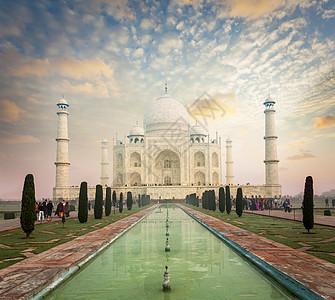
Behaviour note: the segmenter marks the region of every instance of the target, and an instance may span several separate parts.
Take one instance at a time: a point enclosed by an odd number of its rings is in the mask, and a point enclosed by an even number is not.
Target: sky
[[[306,176],[313,176],[315,193],[320,194],[335,187],[335,2],[328,0],[230,0],[212,1],[193,0],[131,1],[121,0],[63,1],[41,0],[22,1],[1,0],[0,8],[0,199],[20,199],[25,175],[31,172],[34,176],[37,198],[51,197],[55,181],[55,171],[57,123],[57,103],[64,95],[69,104],[69,135],[70,185],[80,185],[80,181],[87,181],[90,187],[100,183],[101,139],[109,140],[110,176],[112,176],[112,143],[116,133],[121,140],[137,122],[142,126],[145,109],[164,93],[165,81],[168,85],[168,93],[193,111],[195,101],[204,94],[222,109],[206,121],[206,127],[213,138],[217,130],[222,139],[222,161],[225,161],[224,141],[229,137],[233,142],[234,183],[265,184],[264,149],[264,102],[268,95],[275,101],[277,141],[279,164],[279,178],[284,195],[294,195],[303,191]],[[223,162],[223,179],[225,174],[225,166]]]

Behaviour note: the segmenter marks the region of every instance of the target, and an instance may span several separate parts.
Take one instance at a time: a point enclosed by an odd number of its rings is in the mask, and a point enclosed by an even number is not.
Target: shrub
[[[236,212],[239,217],[241,217],[243,210],[243,200],[242,189],[240,188],[237,189],[236,204]]]
[[[225,188],[221,187],[219,189],[219,209],[222,214],[225,210],[225,194],[224,189]]]
[[[308,232],[309,233],[311,229],[312,229],[314,224],[313,205],[313,180],[311,176],[307,176],[309,177],[306,177],[304,193],[303,206],[303,222],[304,226]]]
[[[32,174],[28,174],[25,178],[24,186],[22,194],[21,211],[20,221],[22,230],[26,233],[26,238],[29,238],[34,229],[34,226],[36,217],[35,204],[36,202],[35,197],[35,193],[34,178]]]
[[[226,208],[227,214],[230,214],[231,210],[231,206],[232,206],[231,202],[230,191],[230,187],[228,186],[225,187],[226,191],[225,195],[226,197]]]
[[[331,212],[329,209],[327,210],[324,211],[324,216],[331,216]]]
[[[70,211],[75,211],[75,206],[71,204],[70,206],[70,210],[68,211],[72,212]]]
[[[132,209],[133,200],[132,199],[132,194],[129,190],[127,193],[127,202],[126,200],[127,209],[130,210]]]
[[[95,203],[94,208],[94,218],[97,219],[102,219],[103,207],[103,190],[101,185],[99,184],[100,185],[96,185]]]
[[[122,213],[123,209],[123,194],[121,191],[120,195],[119,208],[119,212]]]
[[[15,219],[15,212],[5,212],[4,215],[4,220],[13,219]]]
[[[112,202],[111,199],[111,189],[112,188],[108,187],[106,189],[106,194],[105,211],[105,215],[108,216],[110,215],[111,211]]]
[[[80,186],[79,200],[78,215],[78,219],[80,223],[86,223],[88,218],[88,206],[87,187],[87,182],[82,182]]]
[[[210,194],[210,209],[214,211],[216,210],[216,204],[215,191],[213,190],[211,190],[209,196]]]
[[[116,192],[114,189],[112,196],[112,204],[114,208],[114,214],[115,214],[116,200]]]

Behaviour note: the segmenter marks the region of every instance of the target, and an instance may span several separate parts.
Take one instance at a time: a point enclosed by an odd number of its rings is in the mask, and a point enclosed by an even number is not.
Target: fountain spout
[[[166,242],[165,252],[166,251],[170,251],[170,247],[169,242],[167,237]]]
[[[167,291],[171,290],[170,280],[170,276],[168,270],[168,266],[165,266],[166,270],[164,273],[163,289],[163,291]]]

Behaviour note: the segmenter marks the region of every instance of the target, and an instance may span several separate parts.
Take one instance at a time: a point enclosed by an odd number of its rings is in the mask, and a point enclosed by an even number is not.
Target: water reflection
[[[278,285],[273,282],[245,261],[203,227],[196,222],[179,209],[169,209],[169,239],[171,251],[165,253],[166,231],[166,207],[161,207],[162,213],[152,213],[112,245],[85,268],[50,295],[51,299],[93,299],[212,299],[237,299],[241,298],[256,299],[288,299],[292,297],[286,292],[278,289]],[[167,293],[162,292],[163,271],[166,264],[168,265],[172,290]]]

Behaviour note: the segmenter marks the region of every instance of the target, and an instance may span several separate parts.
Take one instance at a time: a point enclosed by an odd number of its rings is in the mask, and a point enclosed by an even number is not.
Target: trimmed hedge
[[[324,216],[331,216],[331,211],[329,210],[325,210],[324,212]]]
[[[70,211],[75,211],[75,206],[71,204],[70,206],[70,210],[68,211],[72,212]]]
[[[4,220],[13,219],[15,219],[15,212],[5,212],[4,215]]]

